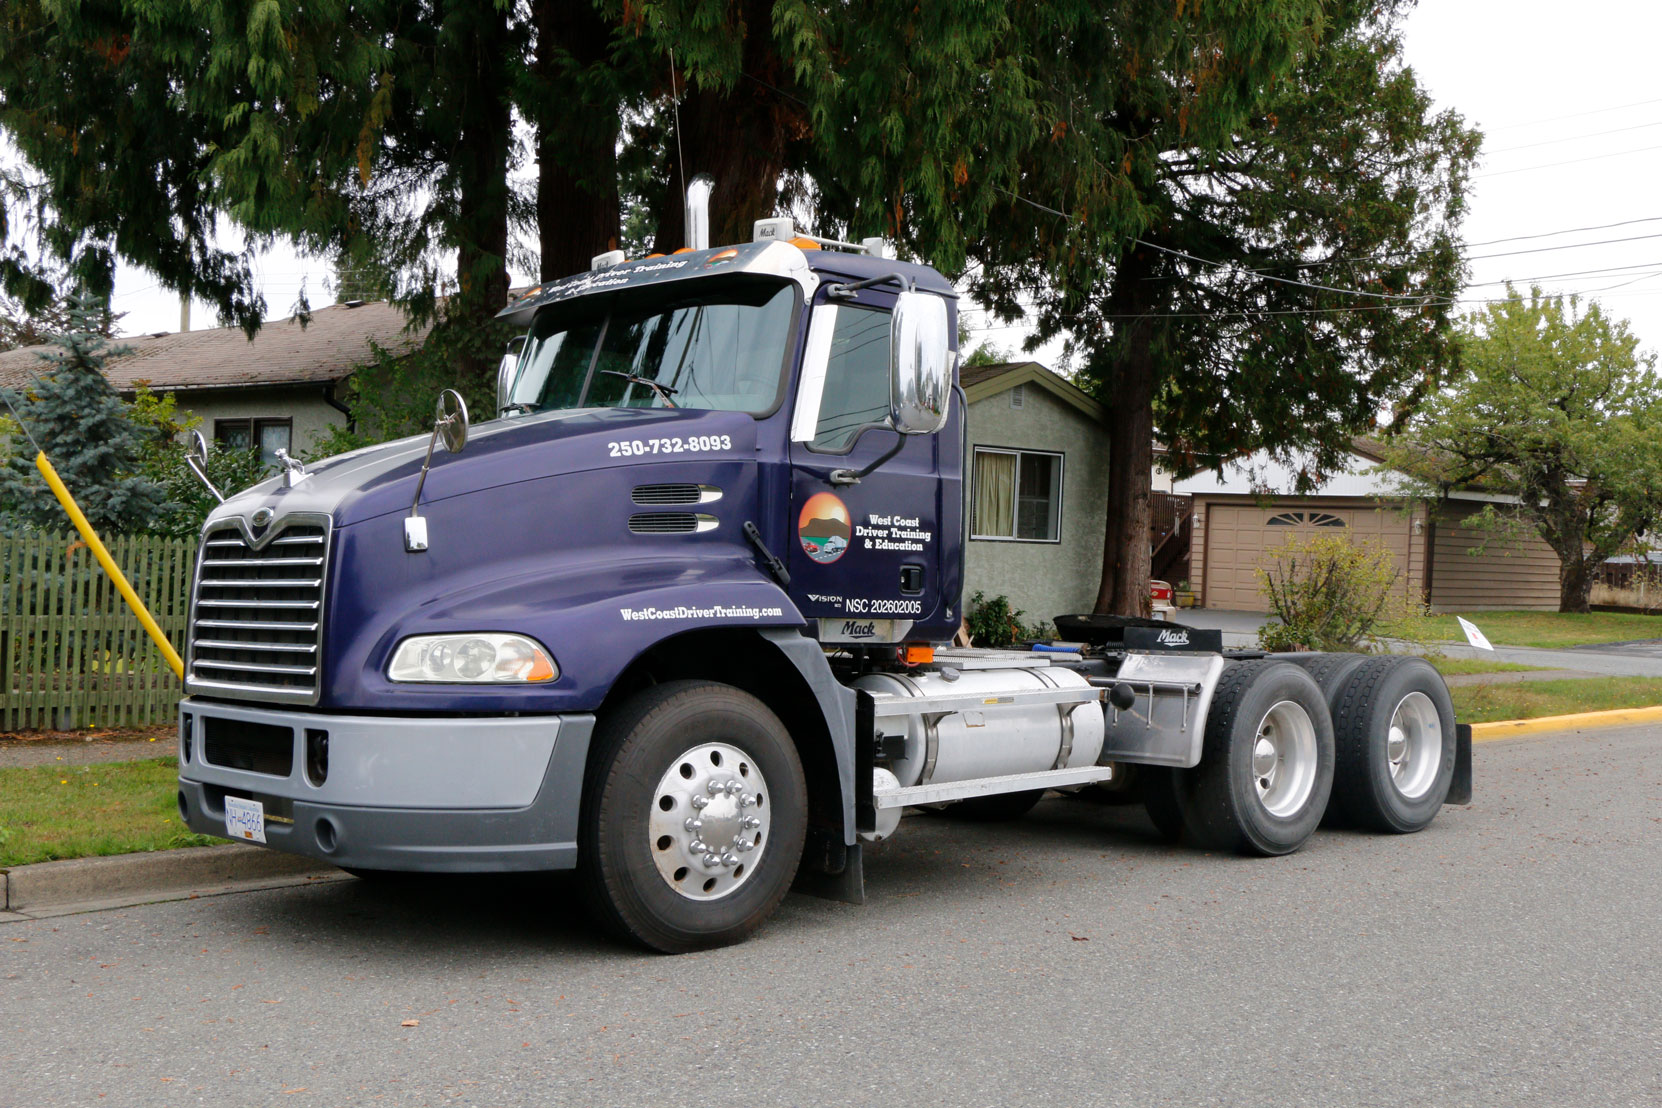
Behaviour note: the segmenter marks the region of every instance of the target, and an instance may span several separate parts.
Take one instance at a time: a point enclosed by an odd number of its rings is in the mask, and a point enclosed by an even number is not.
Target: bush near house
[[[1271,555],[1267,567],[1256,570],[1264,593],[1269,599],[1270,611],[1280,622],[1267,624],[1259,630],[1259,643],[1265,650],[1280,651],[1304,648],[1322,651],[1354,651],[1366,649],[1381,637],[1419,639],[1424,606],[1406,596],[1392,554],[1379,543],[1355,543],[1339,537],[1320,535],[1305,539],[1291,539]]]

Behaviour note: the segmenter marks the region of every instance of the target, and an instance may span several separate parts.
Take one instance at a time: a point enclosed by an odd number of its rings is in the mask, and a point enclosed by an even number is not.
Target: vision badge
[[[823,492],[811,496],[805,503],[799,516],[799,541],[804,551],[813,561],[823,564],[835,563],[847,550],[852,532],[849,512],[841,499],[829,493]]]

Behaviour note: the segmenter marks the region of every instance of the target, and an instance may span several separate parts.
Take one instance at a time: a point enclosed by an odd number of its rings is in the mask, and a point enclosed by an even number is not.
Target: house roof
[[[374,356],[371,343],[400,354],[411,350],[425,338],[427,326],[406,330],[407,319],[400,310],[383,300],[358,305],[342,304],[314,310],[304,328],[294,318],[266,322],[251,341],[240,328],[220,328],[117,339],[110,345],[131,347],[130,353],[107,361],[106,376],[116,389],[127,392],[142,383],[154,389],[170,391],[319,383],[340,380]],[[0,352],[0,387],[17,387],[42,371],[41,346]]]
[[[1098,422],[1106,423],[1106,410],[1100,403],[1058,374],[1037,362],[1027,361],[965,367],[960,370],[960,380],[969,402],[973,403],[1021,385],[1031,383],[1045,390]]]

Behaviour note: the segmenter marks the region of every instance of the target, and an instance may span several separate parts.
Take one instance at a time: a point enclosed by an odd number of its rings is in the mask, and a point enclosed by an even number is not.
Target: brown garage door
[[[1267,607],[1256,572],[1268,555],[1292,537],[1304,538],[1318,533],[1347,535],[1359,541],[1380,541],[1393,553],[1400,571],[1406,571],[1409,558],[1409,524],[1400,512],[1363,508],[1312,508],[1306,505],[1248,506],[1212,504],[1207,512],[1204,589],[1206,607],[1261,612]]]

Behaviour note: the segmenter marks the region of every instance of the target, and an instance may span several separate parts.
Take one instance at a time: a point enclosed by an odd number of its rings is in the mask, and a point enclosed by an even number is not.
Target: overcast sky
[[[1406,25],[1407,59],[1439,105],[1454,108],[1485,133],[1484,155],[1477,169],[1464,228],[1471,259],[1470,305],[1501,293],[1506,279],[1595,296],[1612,316],[1628,318],[1645,349],[1662,350],[1662,89],[1654,56],[1662,39],[1662,3],[1651,0],[1423,0]],[[129,335],[179,328],[179,300],[157,288],[153,277],[128,267],[118,275],[116,302]],[[263,259],[259,268],[272,317],[286,315],[304,280],[313,306],[333,302],[323,286],[329,267],[282,250]],[[1019,330],[990,330],[974,335],[1012,349],[1021,341]],[[192,319],[196,327],[215,325],[208,308],[198,305]]]

